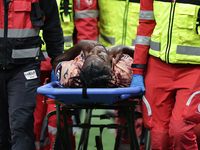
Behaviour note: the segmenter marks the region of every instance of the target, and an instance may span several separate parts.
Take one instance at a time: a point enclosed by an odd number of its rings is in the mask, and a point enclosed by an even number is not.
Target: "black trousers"
[[[16,68],[8,70],[0,69],[0,150],[35,150],[33,127],[34,119],[33,113],[36,105],[37,88],[40,82],[39,76],[40,78],[40,63],[34,63],[32,64],[28,64],[16,67]]]

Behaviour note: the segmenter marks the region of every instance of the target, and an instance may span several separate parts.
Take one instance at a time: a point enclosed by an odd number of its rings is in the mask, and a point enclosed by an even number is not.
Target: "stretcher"
[[[138,104],[138,101],[134,100],[140,98],[140,94],[141,88],[139,87],[114,88],[72,88],[74,89],[67,88],[63,88],[57,80],[53,82],[49,83],[42,86],[37,89],[38,93],[46,97],[54,99],[53,103],[56,104],[56,111],[50,112],[44,119],[42,132],[40,140],[44,140],[49,117],[56,114],[57,129],[62,149],[65,150],[71,150],[71,145],[69,132],[67,127],[77,127],[82,128],[82,131],[79,143],[78,150],[87,150],[87,147],[89,135],[89,129],[93,127],[98,127],[100,130],[100,135],[95,137],[96,141],[96,146],[97,150],[103,150],[102,136],[102,132],[105,127],[118,129],[117,135],[115,141],[114,150],[118,150],[121,138],[122,128],[127,128],[129,133],[130,145],[131,150],[140,150],[135,130],[135,122],[136,114],[135,109]],[[127,122],[125,125],[111,124],[101,125],[103,124],[97,125],[91,124],[92,112],[93,109],[107,109],[122,110],[118,112],[124,112],[113,117],[125,117]],[[83,124],[78,117],[77,112],[78,109],[86,109],[85,120]],[[74,115],[76,118],[76,124],[71,125],[67,123],[66,115]],[[63,118],[64,130],[62,130],[60,122],[61,118],[61,114]],[[107,116],[99,115],[100,118],[109,117]]]

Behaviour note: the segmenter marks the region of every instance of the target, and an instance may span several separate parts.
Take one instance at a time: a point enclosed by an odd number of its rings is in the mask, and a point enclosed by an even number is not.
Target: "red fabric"
[[[54,115],[50,117],[48,121],[48,126],[49,126],[56,129],[57,125],[56,124],[56,115]],[[50,142],[50,150],[52,150],[53,145],[55,137],[55,134],[49,132]],[[72,149],[75,150],[75,136],[73,134],[72,129],[70,135],[71,139]],[[48,104],[48,106],[47,113],[52,111],[56,110],[55,105],[56,104]],[[67,116],[68,125],[69,124],[73,124],[73,119],[72,121],[71,116]],[[61,127],[63,127],[62,116],[61,118]]]
[[[185,122],[185,115],[183,115],[184,109],[187,107],[186,104],[191,95],[200,89],[200,66],[196,65],[183,65],[167,64],[156,58],[152,56],[149,58],[145,80],[145,86],[146,90],[142,105],[142,111],[144,122],[145,127],[150,128],[151,132],[164,131],[170,131],[174,148],[177,149],[180,147],[185,149],[189,149],[193,146],[195,150],[197,146],[195,142],[193,127],[194,129],[194,123],[182,124],[178,121]],[[159,134],[151,135],[152,143],[152,147],[156,149],[156,147],[162,147],[162,145],[158,146],[159,143],[164,145],[164,143],[160,143],[160,138]],[[193,111],[193,115],[197,115],[195,111]],[[171,143],[169,141],[165,140],[165,143]],[[189,142],[186,145],[185,142]],[[156,142],[156,146],[154,145]]]
[[[134,64],[146,64],[148,59],[148,55],[149,47],[150,46],[144,45],[135,44],[134,60],[133,61]],[[153,32],[155,25],[156,25],[155,20],[147,20],[139,19],[139,25],[137,29],[137,36],[146,36],[150,37]],[[147,11],[153,11],[153,0],[140,0],[140,10]],[[145,69],[133,68],[133,74],[142,74],[141,72],[145,71],[143,70]]]
[[[76,28],[77,32],[77,41],[75,42],[78,42],[83,39],[96,40],[99,34],[98,25],[98,18],[87,16],[89,17],[83,18],[77,18],[75,17],[74,21]],[[98,4],[97,0],[93,0],[89,1],[85,0],[77,1],[79,0],[74,0],[74,8],[75,14],[79,11],[86,11],[91,10],[89,11],[98,10]],[[88,2],[90,3],[85,3]]]
[[[40,1],[38,0],[22,1],[12,0],[11,2],[10,0],[8,15],[8,28],[11,29],[27,29],[36,28],[36,27],[32,25],[30,17],[30,13],[26,13],[31,11],[31,3],[38,2]],[[4,5],[3,1],[0,1],[0,8],[1,21],[0,28],[3,29],[4,29],[4,13],[5,13],[4,9]],[[11,11],[12,10],[14,11]],[[22,13],[19,13],[20,12]]]
[[[44,96],[43,96],[39,94],[37,96],[37,104],[35,109],[34,116],[35,121],[34,122],[34,126],[35,142],[38,143],[40,138],[43,121],[46,114],[51,111],[55,110],[54,105],[45,105],[41,102],[44,100]],[[41,83],[40,86],[44,84],[46,78],[49,78],[48,82],[49,81],[51,80],[51,75],[52,67],[50,63],[50,58],[45,58],[48,60],[46,61],[42,61],[41,64],[41,74],[40,79]],[[47,143],[47,145],[40,145],[40,148],[36,148],[36,150],[50,150],[52,149],[55,136],[51,133],[47,133],[46,137],[48,140],[48,138],[50,139],[50,143]],[[49,126],[56,128],[56,116],[54,115],[55,116],[51,116],[48,123]],[[72,148],[75,149],[75,138],[73,135],[73,133],[71,133]],[[68,117],[68,123],[71,124],[73,123],[71,117],[72,116]]]
[[[44,96],[43,96],[39,94],[37,96],[37,103],[34,113],[34,120],[35,118],[34,125],[34,130],[35,140],[38,144],[39,142],[43,121],[46,114],[47,109],[47,105],[45,105],[41,102],[44,100]],[[41,71],[40,80],[41,81],[40,86],[44,84],[45,78],[49,77],[50,79],[51,71]],[[37,147],[36,145],[36,150],[49,150],[50,146],[51,145],[47,145],[43,146],[39,147],[41,148],[37,148]],[[47,136],[48,138],[48,135]]]
[[[197,138],[196,140],[197,140],[198,145],[198,149],[200,150],[200,124],[198,124],[198,125],[194,127],[194,132]]]
[[[135,128],[137,137],[140,138],[141,136],[141,132],[143,119],[141,118],[137,118],[137,120],[135,120]],[[128,136],[128,132],[127,134],[123,128],[122,133],[121,145],[122,144],[129,144],[130,142]],[[120,125],[124,125],[126,123],[126,119],[124,118],[115,118],[115,123]],[[140,112],[141,112],[141,106],[139,105],[136,106],[138,107],[134,110]],[[115,110],[115,115],[118,115],[118,111],[121,111],[119,110]],[[117,133],[118,132],[115,132],[115,136]]]

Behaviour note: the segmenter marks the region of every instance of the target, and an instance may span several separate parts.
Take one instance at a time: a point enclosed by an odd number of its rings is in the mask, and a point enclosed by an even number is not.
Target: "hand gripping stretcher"
[[[58,81],[56,81],[44,85],[39,87],[37,90],[38,93],[47,97],[54,99],[53,103],[56,104],[56,111],[53,111],[47,114],[44,120],[43,125],[40,141],[44,141],[46,133],[48,121],[49,117],[56,114],[56,119],[58,136],[60,140],[62,149],[65,150],[71,150],[71,143],[68,127],[77,127],[82,128],[82,131],[79,143],[78,150],[87,150],[88,141],[89,135],[89,129],[93,127],[98,127],[100,130],[100,135],[95,137],[97,150],[103,150],[102,137],[102,132],[104,127],[118,129],[117,135],[115,141],[114,150],[118,150],[121,138],[122,128],[127,128],[128,130],[131,150],[140,150],[135,130],[135,118],[141,117],[141,114],[135,112],[136,105],[138,105],[138,101],[136,101],[141,90],[141,87],[110,88],[63,88]],[[93,109],[107,109],[122,110],[116,117],[125,117],[127,123],[124,125],[115,124],[111,124],[101,125],[103,124],[95,125],[91,124],[92,112]],[[78,115],[78,109],[85,109],[86,111],[84,123],[81,123]],[[76,124],[72,125],[67,123],[66,115],[74,115],[76,119]],[[64,132],[62,131],[61,126],[60,119],[62,114],[64,127]],[[100,119],[107,116],[99,115]],[[46,102],[48,105],[48,100]],[[141,139],[140,141],[145,141]]]

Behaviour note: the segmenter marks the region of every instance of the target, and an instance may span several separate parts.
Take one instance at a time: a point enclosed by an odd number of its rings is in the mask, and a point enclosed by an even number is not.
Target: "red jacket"
[[[151,35],[153,32],[154,28],[156,24],[154,19],[143,19],[141,16],[141,12],[144,11],[148,11],[153,12],[153,0],[140,0],[140,12],[139,21],[139,25],[137,29],[137,33],[136,40],[134,56],[133,64],[146,64],[148,60],[148,57],[149,45],[137,44],[137,37],[142,36],[152,37],[151,36]],[[133,72],[133,74],[139,74],[143,75],[144,69],[146,68],[141,68],[137,67],[139,68],[132,68]]]
[[[75,14],[74,22],[76,27],[77,33],[77,42],[78,42],[83,39],[96,40],[97,40],[99,34],[98,25],[98,4],[97,0],[74,0],[73,2]]]

